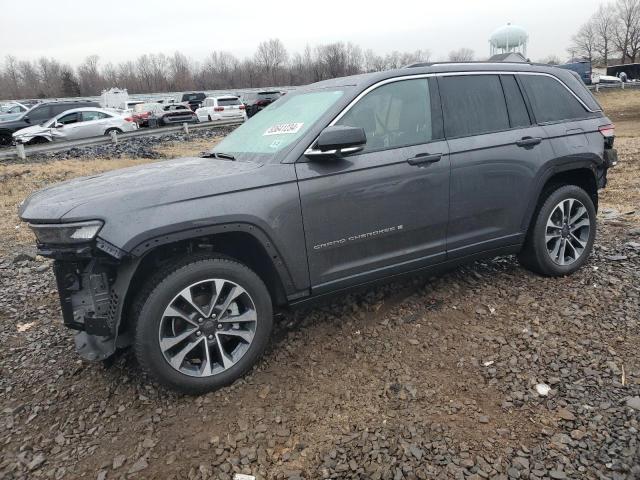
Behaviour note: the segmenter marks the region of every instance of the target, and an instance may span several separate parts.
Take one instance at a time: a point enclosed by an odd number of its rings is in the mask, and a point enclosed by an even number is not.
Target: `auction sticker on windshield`
[[[301,122],[299,123],[286,123],[274,125],[270,127],[264,132],[263,136],[275,135],[284,134],[294,134],[298,132],[302,127],[305,124]]]

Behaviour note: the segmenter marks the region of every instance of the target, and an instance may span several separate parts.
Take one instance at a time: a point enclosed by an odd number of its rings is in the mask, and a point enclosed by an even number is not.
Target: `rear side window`
[[[429,79],[418,79],[393,82],[376,88],[361,99],[339,120],[336,124],[363,128],[366,134],[367,142],[363,151],[368,152],[401,147],[425,143],[439,137],[439,128],[435,127],[435,136],[431,112],[431,96],[429,88]]]
[[[584,118],[588,116],[588,112],[576,98],[557,80],[551,77],[542,75],[519,75],[532,107],[535,118],[538,123],[551,122]]]
[[[95,111],[86,111],[82,112],[82,121],[89,121],[100,120],[105,119],[110,117],[111,116],[103,112]]]
[[[521,91],[513,75],[503,75],[501,78],[503,89],[507,105],[511,128],[523,127],[530,126],[531,122],[528,113]]]
[[[477,135],[509,129],[509,118],[500,80],[497,75],[468,75],[464,76],[447,76],[438,78],[444,114],[445,135],[449,138]]]
[[[51,107],[47,105],[43,105],[41,106],[35,107],[31,110],[27,114],[31,121],[37,120],[39,121],[48,120],[58,113],[53,113]]]

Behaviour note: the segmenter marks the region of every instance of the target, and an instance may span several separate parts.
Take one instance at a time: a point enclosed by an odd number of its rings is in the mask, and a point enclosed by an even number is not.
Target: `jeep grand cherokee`
[[[474,64],[430,64],[321,82],[291,92],[230,134],[206,155],[148,164],[66,182],[31,195],[20,208],[20,216],[35,232],[40,254],[53,258],[65,325],[77,331],[75,339],[79,354],[88,359],[106,359],[118,348],[133,345],[141,367],[166,386],[188,393],[201,393],[231,383],[253,366],[267,346],[274,311],[400,274],[437,269],[496,255],[517,254],[523,266],[546,276],[570,275],[587,261],[595,238],[598,189],[605,187],[607,169],[616,162],[613,126],[575,73],[537,64]]]

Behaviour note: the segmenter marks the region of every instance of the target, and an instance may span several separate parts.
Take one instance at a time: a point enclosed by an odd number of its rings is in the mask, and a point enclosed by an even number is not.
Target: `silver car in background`
[[[138,127],[131,115],[119,111],[88,107],[68,110],[45,122],[19,130],[12,135],[15,143],[31,144],[44,143],[54,141],[74,140],[105,135],[109,135],[112,131],[119,133],[135,131]]]

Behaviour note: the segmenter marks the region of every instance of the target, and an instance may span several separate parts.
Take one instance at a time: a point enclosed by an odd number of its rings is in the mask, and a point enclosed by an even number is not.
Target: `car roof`
[[[206,98],[221,99],[237,99],[240,97],[233,95],[219,95],[221,96],[216,96],[208,97]]]
[[[64,114],[80,112],[87,111],[95,111],[111,115],[113,115],[116,113],[114,111],[96,107],[79,107],[81,108],[76,108],[67,110],[56,116],[59,116]]]
[[[413,64],[403,68],[336,78],[322,81],[300,88],[300,92],[329,88],[354,87],[358,90],[362,90],[381,81],[399,77],[408,77],[416,75],[446,73],[487,72],[543,73],[553,75],[563,82],[593,110],[602,110],[593,96],[585,87],[578,74],[570,70],[544,64],[523,62],[435,62]]]

